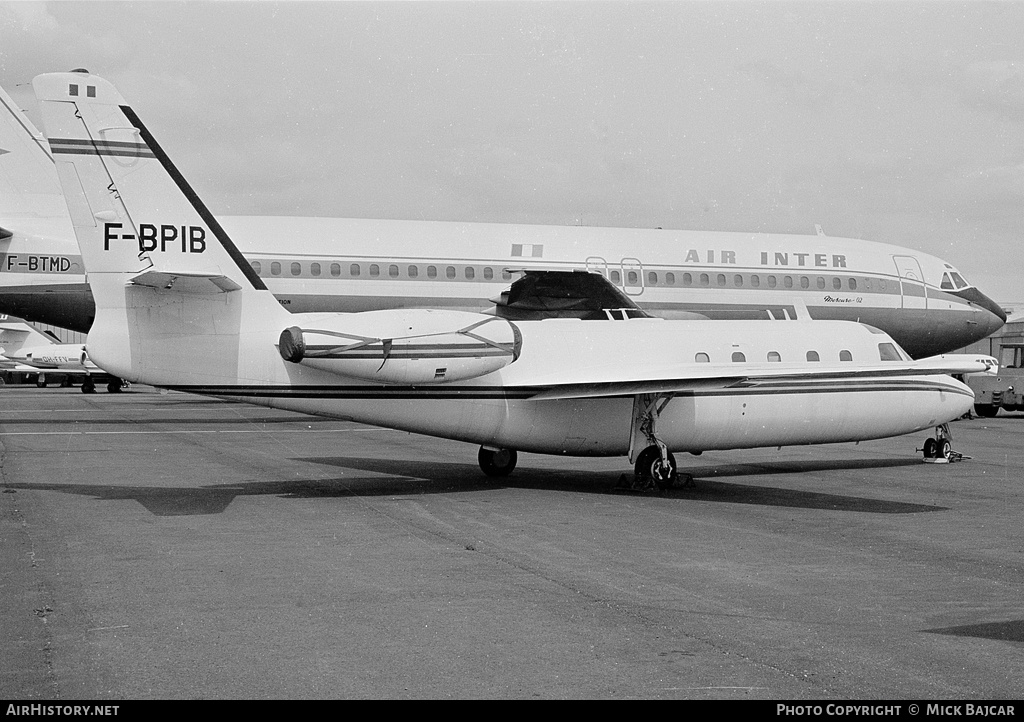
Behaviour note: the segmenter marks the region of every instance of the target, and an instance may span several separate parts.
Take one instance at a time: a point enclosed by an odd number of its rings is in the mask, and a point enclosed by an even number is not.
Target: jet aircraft
[[[122,387],[121,381],[107,374],[89,359],[83,344],[64,344],[51,334],[45,333],[22,321],[5,319],[0,322],[0,369],[36,375],[36,385],[44,388],[47,384],[47,375],[81,379],[83,393],[94,393],[96,381],[105,381],[109,392],[119,392]]]
[[[292,313],[281,305],[135,113],[109,82],[84,72],[40,75],[33,82],[97,309],[86,347],[99,366],[127,380],[480,444],[480,467],[490,476],[511,473],[519,451],[586,456],[628,455],[639,487],[670,486],[678,476],[673,452],[851,441],[893,436],[936,426],[936,435],[926,443],[926,454],[936,458],[949,455],[948,422],[969,411],[974,398],[967,386],[945,374],[989,369],[995,360],[985,356],[952,356],[912,361],[889,335],[865,324],[845,321],[705,321],[659,319],[621,309],[605,309],[604,320],[585,318],[518,320],[449,309],[392,309],[346,313]],[[154,227],[167,242],[140,246]]]
[[[824,236],[501,224],[286,217],[227,217],[219,219],[263,284],[292,312],[380,310],[411,307],[489,312],[518,320],[528,316],[525,307],[512,305],[500,294],[514,278],[513,270],[587,270],[599,273],[646,311],[667,319],[817,319],[862,321],[886,331],[916,359],[961,348],[994,332],[1005,320],[1005,313],[949,264],[936,256],[888,244]],[[0,156],[0,233],[0,312],[87,332],[95,310],[46,142],[7,95],[0,90],[0,146],[9,152]],[[180,242],[173,228],[165,224],[136,229],[142,248]],[[110,226],[110,242],[122,242],[128,230]],[[75,150],[57,142],[54,158]]]

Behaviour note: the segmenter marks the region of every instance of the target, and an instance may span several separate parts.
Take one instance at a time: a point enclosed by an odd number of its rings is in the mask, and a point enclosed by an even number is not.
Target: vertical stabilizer
[[[125,378],[144,381],[150,376],[166,382],[188,377],[187,368],[200,356],[209,377],[233,382],[239,374],[239,339],[259,324],[287,315],[126,101],[108,81],[84,71],[39,75],[33,82],[54,161],[98,310],[88,341],[89,354],[102,368]]]

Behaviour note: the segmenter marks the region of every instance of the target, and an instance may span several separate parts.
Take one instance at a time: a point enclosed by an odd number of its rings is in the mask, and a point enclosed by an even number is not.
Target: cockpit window
[[[956,289],[959,290],[966,288],[970,285],[955,271],[951,271],[950,273],[952,280],[956,286]]]
[[[943,273],[941,282],[940,287],[943,290],[954,290],[954,286],[950,278],[948,273]]]
[[[878,348],[881,361],[900,361],[901,359],[899,354],[894,344],[892,343],[879,343]]]

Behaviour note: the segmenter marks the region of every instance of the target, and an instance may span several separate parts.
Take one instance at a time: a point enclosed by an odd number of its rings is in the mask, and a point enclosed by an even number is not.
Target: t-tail
[[[195,369],[182,368],[182,344],[190,346],[190,357],[201,361],[206,378],[232,382],[247,375],[240,350],[244,331],[288,316],[132,109],[108,81],[84,71],[39,75],[33,81],[49,143],[96,304],[96,318],[87,342],[90,357],[105,370],[136,382],[154,378],[165,384],[194,377]]]

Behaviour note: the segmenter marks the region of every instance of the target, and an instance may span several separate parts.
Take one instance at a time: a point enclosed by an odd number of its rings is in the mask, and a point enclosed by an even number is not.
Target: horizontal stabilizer
[[[198,294],[209,294],[229,292],[238,290],[242,287],[226,275],[198,273],[177,273],[149,270],[131,278],[131,284],[156,288],[162,290]]]

